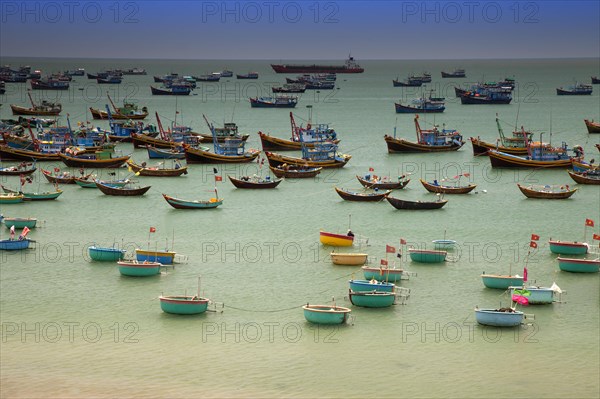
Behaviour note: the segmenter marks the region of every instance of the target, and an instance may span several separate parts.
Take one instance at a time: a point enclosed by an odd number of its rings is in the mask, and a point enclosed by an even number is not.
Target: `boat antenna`
[[[514,129],[516,132],[518,124],[518,120],[520,108],[520,103],[519,101],[518,105],[516,117],[515,123],[515,127]]]
[[[551,147],[552,133],[552,109],[550,109],[550,130],[549,134],[550,138],[549,139],[549,144]]]
[[[200,290],[201,284],[201,276],[198,276],[198,281],[197,296],[199,300],[200,296],[200,294],[201,288]]]

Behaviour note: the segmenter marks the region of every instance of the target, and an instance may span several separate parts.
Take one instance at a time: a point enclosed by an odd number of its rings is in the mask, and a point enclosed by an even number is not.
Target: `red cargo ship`
[[[365,70],[358,65],[352,56],[348,56],[350,57],[345,61],[344,65],[319,65],[315,64],[309,65],[287,64],[271,64],[271,66],[276,73],[348,73],[361,73]]]

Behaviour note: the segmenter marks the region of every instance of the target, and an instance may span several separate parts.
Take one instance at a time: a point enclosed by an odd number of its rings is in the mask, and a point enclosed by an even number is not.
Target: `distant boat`
[[[585,124],[588,131],[588,133],[600,133],[600,124],[599,122],[595,122],[592,120],[584,119]]]
[[[216,73],[219,73],[221,77],[233,77],[233,72],[226,69]]]
[[[599,272],[600,268],[600,258],[594,259],[590,259],[568,258],[558,257],[557,259],[560,270],[569,272],[578,273],[595,273]]]
[[[114,120],[138,120],[145,119],[148,115],[148,111],[147,107],[143,107],[140,111],[136,104],[130,102],[124,101],[123,107],[116,107],[111,98],[107,92],[108,99],[113,109],[110,113],[110,118],[109,117],[109,112],[99,109],[95,109],[91,107],[89,109],[92,115],[93,119],[105,120],[111,118]]]
[[[514,130],[511,137],[505,136],[498,117],[496,117],[496,121],[498,132],[500,137],[496,143],[485,142],[478,137],[471,137],[470,140],[472,144],[474,155],[487,155],[488,150],[494,150],[508,154],[515,155],[527,155],[528,153],[527,143],[532,140],[533,133],[526,131],[522,126],[521,130]]]
[[[187,86],[182,86],[174,85],[169,88],[157,88],[153,86],[150,86],[152,95],[189,95],[191,92],[191,88]]]
[[[589,244],[582,242],[574,242],[555,240],[550,239],[549,243],[550,251],[555,254],[578,255],[583,255],[589,253]]]
[[[276,96],[278,97],[264,97],[250,98],[251,108],[295,108],[298,102],[298,97]]]
[[[299,165],[291,165],[284,164],[276,166],[269,166],[271,171],[276,177],[281,178],[311,178],[316,176],[322,171],[323,167],[307,167]]]
[[[568,153],[569,149],[564,141],[560,147],[553,147],[548,143],[540,142],[531,142],[526,139],[526,146],[528,151],[527,156],[521,156],[509,154],[494,150],[489,150],[488,153],[492,167],[521,168],[566,168],[570,166],[572,158]]]
[[[304,93],[306,90],[306,85],[301,83],[296,83],[294,84],[285,84],[282,86],[276,87],[272,87],[272,92],[275,93]]]
[[[580,83],[576,83],[574,86],[570,86],[566,88],[561,87],[556,89],[557,95],[591,95],[593,90],[592,86]]]
[[[97,247],[96,245],[88,247],[88,252],[91,259],[95,261],[108,261],[113,262],[117,261],[122,260],[126,252],[125,250],[121,250],[113,247],[109,248]]]
[[[101,152],[97,152],[94,154],[85,154],[72,156],[60,153],[58,155],[65,165],[76,168],[119,168],[129,160],[130,156],[127,156],[112,158],[110,153],[106,151]]]
[[[219,82],[221,77],[222,76],[218,73],[214,73],[214,74],[201,75],[197,77],[195,77],[195,80],[198,82]]]
[[[485,287],[495,289],[501,289],[505,290],[512,286],[522,286],[523,284],[524,278],[516,275],[507,275],[485,274],[485,273],[481,275],[482,281]]]
[[[164,177],[175,177],[180,176],[187,173],[187,166],[182,166],[176,163],[174,168],[165,168],[164,162],[157,166],[148,166],[144,161],[142,164],[138,164],[133,161],[130,158],[127,162],[128,167],[137,175],[143,176]]]
[[[343,65],[329,65],[307,64],[302,65],[300,64],[271,64],[271,66],[276,73],[349,73],[363,73],[365,70],[358,65],[352,56],[350,56]]]
[[[347,201],[374,202],[378,202],[383,200],[392,190],[384,190],[380,192],[376,189],[365,189],[366,191],[353,191],[336,187],[333,187],[339,196],[343,199]]]
[[[258,132],[261,142],[264,151],[300,151],[304,147],[309,148],[313,148],[315,143],[330,142],[337,144],[341,141],[337,137],[337,133],[334,129],[330,128],[328,124],[317,124],[313,126],[310,122],[304,127],[296,125],[294,114],[290,111],[291,135],[291,139],[284,139],[269,135],[262,132]],[[309,112],[309,121],[311,118],[311,112]]]
[[[169,196],[165,194],[162,194],[167,203],[176,209],[212,209],[222,205],[223,201],[222,199],[212,198],[209,200],[186,200]]]
[[[27,108],[13,104],[10,105],[13,115],[30,115],[51,116],[55,116],[60,114],[62,110],[62,105],[59,103],[42,100],[42,104],[36,104],[33,100],[31,93],[27,92],[32,107]]]
[[[515,310],[511,308],[489,309],[482,309],[476,308],[475,311],[476,320],[479,324],[500,327],[513,327],[521,324],[525,316],[523,312]]]
[[[349,253],[331,252],[330,255],[333,264],[339,265],[352,266],[364,265],[366,262],[369,254],[363,253]]]
[[[379,178],[371,175],[367,175],[363,177],[356,175],[356,177],[360,184],[367,188],[374,189],[392,190],[395,189],[402,189],[411,181],[404,176],[400,176],[397,181],[393,181],[392,179],[388,178]]]
[[[407,250],[412,261],[416,262],[425,263],[440,263],[446,261],[447,251],[443,250],[431,250],[411,248]]]
[[[600,78],[593,76],[591,78],[591,83],[594,84],[600,84]]]
[[[600,185],[600,170],[591,170],[587,171],[581,172],[568,171],[569,176],[576,182],[580,184]]]
[[[266,178],[251,177],[245,176],[238,179],[228,175],[229,179],[236,188],[249,189],[268,189],[277,187],[283,179],[270,179],[268,175]]]
[[[69,82],[55,79],[48,78],[43,80],[41,79],[33,79],[30,81],[31,85],[31,89],[36,90],[69,90]]]
[[[532,185],[526,186],[517,183],[517,185],[520,190],[525,196],[529,198],[546,199],[566,199],[571,197],[577,190],[578,188],[570,189],[568,185],[562,186],[539,185],[539,186]]]
[[[459,186],[459,179],[456,185],[440,184],[435,179],[433,183],[427,182],[420,178],[420,181],[427,191],[435,193],[450,194],[466,194],[470,192],[476,188],[477,184],[470,184]]]
[[[143,262],[141,263],[137,261],[119,261],[117,262],[119,269],[119,271],[122,275],[136,277],[141,277],[152,276],[160,274],[161,263],[157,262]]]
[[[18,165],[12,166],[0,167],[0,176],[15,176],[26,175],[24,176],[30,175],[36,171],[37,169],[34,163],[24,162]]]
[[[35,228],[37,224],[37,218],[17,218],[3,217],[2,221],[9,230],[13,226],[17,229],[22,229],[26,227],[30,229]]]
[[[445,109],[445,101],[435,101],[429,98],[421,98],[413,101],[411,105],[399,103],[395,103],[395,109],[396,113],[442,113]]]
[[[445,129],[439,130],[437,126],[430,130],[422,130],[418,121],[420,115],[416,114],[414,120],[416,131],[417,141],[413,142],[400,138],[396,138],[396,129],[394,129],[394,136],[384,136],[388,149],[388,153],[402,152],[400,153],[415,152],[435,152],[456,151],[462,147],[464,143],[461,134],[455,130],[447,130]]]
[[[302,306],[304,314],[306,320],[312,323],[329,325],[334,324],[342,324],[347,322],[351,309],[339,306],[321,305],[306,305]]]
[[[15,250],[21,250],[28,249],[30,244],[31,240],[27,239],[15,240],[8,239],[6,240],[0,240],[0,250],[12,251]]]
[[[466,76],[465,70],[458,68],[460,69],[456,69],[452,72],[446,72],[442,71],[441,73],[441,77],[444,78],[465,78]]]
[[[497,89],[488,88],[483,90],[475,91],[468,91],[460,95],[461,104],[491,104],[495,105],[500,104],[509,104],[512,100],[512,89],[497,88]]]
[[[349,293],[349,298],[352,304],[356,306],[371,308],[382,308],[391,306],[395,304],[396,300],[396,294],[392,292],[381,292],[377,291],[369,292],[357,292],[350,290]]]
[[[236,77],[238,79],[258,79],[259,76],[257,72],[249,72],[251,73],[243,74],[237,74]]]
[[[127,185],[119,187],[120,186],[113,186],[103,183],[96,181],[96,185],[101,192],[106,195],[115,196],[141,196],[145,194],[152,186],[138,187],[133,187],[129,188]]]
[[[105,78],[101,78],[99,77],[96,79],[98,84],[120,84],[122,81],[121,77],[110,75]]]
[[[423,83],[424,82],[420,79],[409,78],[403,81],[399,81],[398,79],[393,80],[393,87],[421,87]]]
[[[132,68],[124,70],[122,72],[123,75],[147,75],[146,69],[137,67],[136,68]]]
[[[439,209],[446,205],[448,201],[441,198],[435,201],[410,201],[392,197],[389,195],[385,198],[389,203],[397,209],[408,210],[424,210]]]

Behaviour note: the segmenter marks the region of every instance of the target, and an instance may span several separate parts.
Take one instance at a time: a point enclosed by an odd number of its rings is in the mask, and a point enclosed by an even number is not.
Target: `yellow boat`
[[[332,252],[330,255],[333,264],[339,265],[354,266],[361,266],[365,264],[367,260],[368,254],[364,253],[338,253]]]
[[[347,247],[353,245],[354,237],[353,235],[344,235],[332,233],[321,231],[320,234],[320,242],[324,245],[334,246],[339,247]]]

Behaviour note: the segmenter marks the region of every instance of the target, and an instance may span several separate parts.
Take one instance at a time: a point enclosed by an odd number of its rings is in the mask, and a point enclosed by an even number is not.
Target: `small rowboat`
[[[551,252],[556,254],[579,255],[585,254],[589,252],[589,244],[580,242],[565,242],[557,240],[550,240],[549,244]]]
[[[532,286],[526,286],[524,289],[523,286],[517,286],[513,287],[509,287],[510,291],[510,297],[512,298],[513,295],[521,295],[513,291],[518,290],[524,290],[528,291],[527,301],[529,305],[544,304],[552,304],[554,301],[554,292],[553,288]]]
[[[162,194],[164,199],[166,200],[168,204],[177,209],[210,209],[215,208],[223,204],[223,199],[212,198],[208,201],[200,200],[186,200],[180,199],[166,195],[167,194]]]
[[[127,156],[114,158],[101,159],[103,158],[84,158],[74,157],[59,153],[58,155],[63,162],[65,164],[70,167],[85,168],[120,168],[131,156]]]
[[[16,191],[12,190],[0,185],[0,187],[7,193],[15,195],[23,194],[23,201],[41,201],[54,200],[60,196],[63,192],[62,190],[52,191],[53,192],[31,193],[20,193]]]
[[[396,198],[392,197],[388,195],[386,199],[389,203],[397,209],[419,210],[432,209],[439,209],[443,207],[449,200],[438,199],[437,201],[426,202],[422,201],[411,201],[403,200]]]
[[[392,292],[357,292],[350,290],[349,293],[349,298],[352,304],[356,306],[366,307],[371,308],[379,308],[388,307],[394,305],[396,301],[396,294]]]
[[[160,274],[160,269],[161,263],[155,262],[143,262],[141,263],[137,261],[118,261],[119,271],[122,275],[138,277],[149,276]]]
[[[0,250],[5,250],[9,251],[16,250],[23,250],[29,248],[29,243],[30,245],[31,240],[27,239],[17,240],[12,240],[8,239],[10,240],[0,240]]]
[[[11,204],[22,203],[24,199],[24,195],[21,194],[7,193],[4,194],[0,193],[0,204]]]
[[[524,318],[524,313],[520,311],[517,311],[511,308],[489,309],[483,309],[475,308],[475,312],[476,320],[479,324],[500,327],[511,327],[520,325]]]
[[[504,275],[482,274],[481,276],[484,286],[488,288],[497,289],[501,289],[505,290],[512,286],[522,286],[524,278],[518,276]]]
[[[269,162],[270,166],[274,166],[274,167],[285,164],[299,166],[328,168],[342,168],[348,163],[351,158],[351,155],[345,154],[336,154],[332,159],[317,159],[313,160],[283,155],[276,153],[265,151],[265,155]]]
[[[169,149],[165,148],[159,148],[148,145],[146,146],[147,150],[149,159],[185,159],[185,153],[181,151],[177,150],[177,146]]]
[[[417,249],[411,248],[408,250],[411,260],[415,262],[426,263],[440,263],[446,261],[447,251],[439,250],[431,250]]]
[[[311,178],[316,176],[322,171],[323,167],[307,167],[299,165],[280,165],[278,166],[270,166],[270,169],[276,177],[281,178]]]
[[[72,175],[67,172],[63,172],[62,174],[54,174],[53,176],[52,172],[51,172],[47,170],[41,169],[42,173],[44,176],[50,183],[55,184],[75,184],[75,176]]]
[[[578,188],[570,189],[568,185],[560,187],[558,191],[551,186],[530,186],[526,187],[521,185],[522,184],[517,183],[517,185],[520,190],[525,196],[529,198],[544,199],[566,199],[571,197],[577,190]]]
[[[577,172],[567,171],[572,179],[579,184],[600,185],[600,171],[595,171]]]
[[[558,257],[557,259],[560,270],[569,272],[578,273],[595,273],[599,272],[600,268],[600,258],[594,259],[584,259],[568,258]]]
[[[321,244],[325,245],[334,246],[344,247],[353,246],[354,236],[344,235],[320,231],[320,240]]]
[[[126,186],[120,187],[106,184],[96,181],[96,184],[99,190],[106,195],[115,196],[141,196],[145,194],[151,187],[151,186],[132,188],[127,188]]]
[[[405,179],[404,176],[400,177],[397,182],[391,181],[379,180],[363,178],[363,177],[357,175],[356,177],[360,183],[362,185],[367,188],[376,189],[390,190],[397,189],[401,189],[405,187],[410,181],[410,179]]]
[[[37,219],[35,218],[10,218],[6,217],[8,218],[3,218],[3,221],[6,227],[6,228],[10,229],[13,225],[16,229],[21,229],[25,227],[31,228],[35,228],[37,223]]]
[[[210,301],[209,299],[196,296],[160,296],[159,298],[162,311],[166,313],[184,315],[199,314],[204,313],[207,309]]]
[[[374,279],[378,281],[392,282],[396,282],[400,281],[405,273],[403,269],[378,268],[376,267],[363,266],[362,268],[365,280],[370,280]]]
[[[19,164],[21,165],[6,167],[0,167],[0,176],[10,176],[29,175],[35,172],[38,169],[32,164],[25,164],[27,165]]]
[[[125,250],[121,250],[116,248],[105,248],[93,246],[88,247],[88,252],[91,260],[98,261],[106,261],[113,262],[117,261],[122,260],[126,252]]]
[[[465,194],[470,192],[476,188],[477,184],[469,184],[465,186],[454,186],[438,184],[435,180],[433,184],[420,179],[420,181],[427,191],[435,193],[450,194]]]
[[[456,245],[456,241],[454,240],[440,239],[442,240],[433,240],[432,243],[434,244],[434,248],[438,250],[448,249],[452,248]]]
[[[379,202],[386,198],[392,190],[388,190],[380,192],[376,190],[369,192],[357,192],[339,188],[337,187],[333,187],[339,196],[343,199],[347,201],[374,202]]]
[[[75,177],[74,180],[77,185],[83,188],[98,188],[97,184],[98,180],[91,179],[88,175],[88,177],[82,178]],[[123,187],[130,182],[128,180],[115,180],[111,181],[100,181],[100,183],[111,186],[116,187]]]
[[[265,179],[261,178],[245,177],[238,179],[228,175],[229,179],[236,188],[247,189],[264,189],[275,188],[281,183],[282,179],[276,179],[272,180],[268,177]]]
[[[159,262],[160,264],[167,265],[173,264],[176,253],[172,251],[146,250],[139,249],[135,249],[136,259],[139,262]]]
[[[357,292],[370,292],[374,291],[385,292],[394,292],[395,286],[392,282],[379,281],[375,279],[369,280],[350,280],[349,285],[351,290]]]
[[[588,133],[600,133],[600,123],[598,122],[594,122],[592,119],[591,121],[586,119],[584,119],[584,121],[588,131]]]
[[[348,317],[351,312],[352,311],[348,308],[332,305],[311,305],[307,304],[302,307],[304,312],[305,319],[309,322],[317,324],[324,324],[328,325],[333,324],[342,324],[347,321]]]
[[[175,168],[153,167],[147,167],[144,163],[140,165],[131,160],[127,160],[127,164],[136,175],[144,176],[163,177],[173,177],[180,176],[183,174],[187,174],[187,166],[177,167],[177,162]]]
[[[333,252],[330,254],[333,265],[334,264],[338,265],[353,266],[363,265],[367,262],[368,254],[364,253],[339,253]]]

